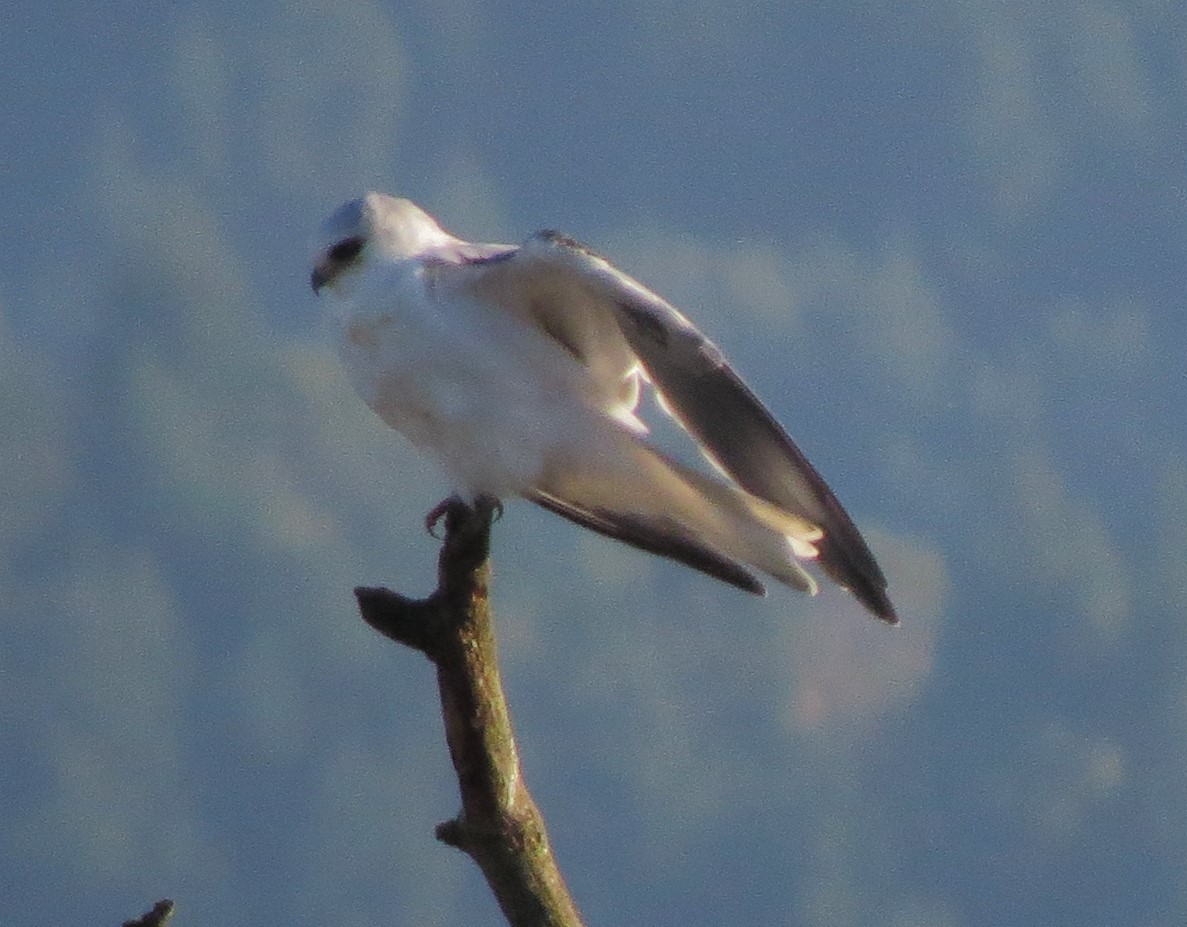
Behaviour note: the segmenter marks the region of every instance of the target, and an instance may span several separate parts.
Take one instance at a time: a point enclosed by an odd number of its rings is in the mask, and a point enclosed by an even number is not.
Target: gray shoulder
[[[460,253],[461,263],[468,266],[500,264],[511,260],[522,250],[518,246],[500,245],[468,244]]]

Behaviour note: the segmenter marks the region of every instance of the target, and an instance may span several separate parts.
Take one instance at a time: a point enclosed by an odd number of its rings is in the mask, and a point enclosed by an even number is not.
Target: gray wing
[[[747,492],[822,527],[825,537],[816,543],[822,568],[878,618],[894,625],[898,620],[886,591],[887,582],[863,538],[825,481],[780,425],[725,360],[720,350],[694,327],[677,309],[587,248],[556,232],[541,232],[516,253],[516,263],[530,265],[549,280],[549,288],[555,292],[560,284],[585,304],[577,314],[558,304],[547,309],[557,336],[578,342],[593,304],[612,314],[625,340],[673,414],[712,459]]]

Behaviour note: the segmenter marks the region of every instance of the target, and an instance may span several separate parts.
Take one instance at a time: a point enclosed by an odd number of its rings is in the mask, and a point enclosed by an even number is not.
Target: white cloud
[[[1152,37],[1168,28],[1168,17],[1153,4],[1138,5],[1095,2],[1022,6],[957,3],[947,5],[972,37],[976,61],[976,93],[966,102],[964,118],[976,168],[991,182],[998,216],[1010,222],[1028,221],[1040,214],[1054,192],[1065,184],[1082,186],[1091,182],[1070,169],[1074,158],[1093,150],[1136,149],[1144,157],[1163,138],[1166,106],[1160,93]]]
[[[847,368],[862,376],[873,371],[901,410],[910,409],[913,415],[934,415],[945,410],[959,374],[960,342],[948,318],[948,312],[930,281],[911,236],[892,236],[872,255],[863,254],[836,240],[825,240],[796,252],[789,269],[790,287],[798,312],[806,319],[810,334],[821,346],[814,348],[829,366]]]
[[[1124,299],[1094,306],[1083,298],[1065,297],[1057,301],[1047,316],[1047,338],[1064,363],[1092,379],[1105,381],[1111,386],[1139,377],[1148,371],[1154,352],[1153,333],[1149,309],[1144,302],[1134,299]]]
[[[1027,733],[1019,755],[1008,769],[1000,769],[990,780],[986,795],[989,801],[1004,805],[1005,816],[1023,831],[1025,838],[1046,853],[1076,845],[1090,838],[1092,817],[1106,805],[1123,794],[1130,778],[1127,759],[1122,747],[1108,737],[1073,729],[1061,722],[1047,721],[1036,725]]]
[[[1043,51],[1038,44],[1045,32],[1044,17],[1051,18],[1051,10],[1030,12],[999,4],[955,4],[952,11],[964,21],[974,43],[976,92],[965,110],[965,123],[976,166],[991,183],[997,215],[1010,222],[1025,220],[1041,209],[1052,187],[1058,181],[1065,155],[1064,146],[1045,108],[1047,79],[1042,70]]]
[[[972,384],[973,409],[994,432],[995,457],[977,469],[985,474],[989,511],[982,514],[984,555],[992,556],[1002,584],[1015,585],[1023,581],[1030,589],[1054,589],[1075,608],[1063,632],[1080,646],[1108,644],[1125,628],[1132,614],[1132,594],[1129,573],[1121,548],[1101,516],[1101,504],[1076,487],[1051,448],[1045,429],[1054,413],[1051,381],[1044,376],[1045,364],[1022,359],[1009,367],[983,366]],[[996,527],[985,519],[996,512]]]
[[[36,801],[7,834],[8,850],[67,866],[72,876],[96,886],[126,883],[148,858],[162,880],[216,865],[217,852],[206,843],[186,775],[185,701],[192,682],[190,642],[172,594],[155,559],[145,550],[119,549],[94,539],[74,551],[67,572],[43,587],[37,613],[47,622],[38,671],[16,680],[6,698],[17,698],[39,716],[35,758],[49,773]],[[8,627],[28,633],[32,614],[10,614]],[[22,596],[19,603],[27,608],[31,597]]]
[[[342,743],[321,757],[317,790],[309,799],[308,842],[301,855],[306,868],[293,883],[295,908],[312,911],[311,923],[366,925],[384,921],[397,909],[401,923],[430,924],[456,923],[450,912],[465,881],[480,878],[469,859],[436,841],[433,832],[436,824],[452,817],[458,810],[456,787],[436,718],[424,718],[425,724],[413,738],[367,743]]]
[[[312,191],[329,187],[353,192],[376,187],[376,179],[389,176],[394,155],[403,143],[400,130],[407,100],[406,53],[389,10],[370,0],[352,0],[346,3],[325,3],[318,0],[288,0],[286,14],[273,18],[273,25],[245,55],[253,80],[259,81],[260,95],[250,94],[251,121],[264,165],[273,181],[284,190],[305,198]]]
[[[1069,4],[1065,27],[1060,33],[1065,43],[1072,79],[1096,114],[1104,130],[1098,139],[1106,144],[1122,144],[1127,146],[1149,140],[1156,127],[1157,102],[1148,73],[1149,63],[1144,61],[1131,18],[1132,10],[1124,12],[1115,4]]]
[[[952,581],[942,552],[919,540],[867,531],[872,546],[891,583],[889,590],[903,624],[894,630],[873,622],[848,595],[834,588],[823,590],[819,598],[803,605],[803,619],[787,623],[779,634],[778,651],[788,670],[778,676],[787,683],[782,705],[788,727],[820,733],[829,738],[864,733],[881,718],[900,712],[921,694],[932,675],[943,619],[949,607]]]
[[[1080,617],[1086,623],[1083,632],[1072,626],[1065,629],[1073,640],[1089,631],[1099,644],[1110,642],[1125,628],[1132,615],[1132,591],[1120,545],[1110,534],[1094,504],[1082,495],[1073,491],[1048,452],[1037,448],[1018,450],[1008,455],[1005,473],[1012,488],[1015,508],[1014,528],[1008,533],[1015,538],[1019,572],[1037,587],[1056,586],[1076,604],[1079,614],[1071,616],[1073,623]]]
[[[446,228],[465,239],[481,241],[501,241],[505,236],[505,210],[500,186],[476,156],[470,152],[453,151],[442,158],[434,185],[436,192],[433,196],[430,210]],[[526,237],[525,233],[512,237],[516,240]]]
[[[258,623],[246,630],[243,641],[227,657],[227,685],[231,687],[242,734],[250,744],[251,752],[263,762],[289,761],[303,753],[311,752],[313,747],[311,701],[310,694],[302,684],[303,669],[307,666],[309,654],[302,653],[291,635],[285,635],[277,625],[262,625]]]
[[[211,16],[200,10],[192,8],[180,11],[175,27],[174,47],[170,62],[172,73],[172,90],[176,94],[185,117],[179,122],[186,135],[186,146],[196,164],[208,175],[227,168],[233,128],[235,81],[225,36],[221,34]]]
[[[1137,488],[1128,480],[1115,481],[1117,498],[1098,498],[1090,490],[1099,474],[1141,455],[1142,421],[1134,415],[1155,376],[1151,321],[1143,302],[1126,299],[1097,303],[1069,297],[1058,300],[1050,310],[1036,312],[1037,322],[1019,332],[1009,361],[978,364],[970,382],[971,411],[992,433],[995,458],[980,470],[985,486],[999,497],[985,502],[999,513],[997,531],[981,539],[1006,584],[1024,583],[1033,590],[1057,591],[1061,602],[1072,605],[1063,631],[1068,641],[1090,651],[1112,643],[1127,629],[1135,610],[1134,578],[1122,540],[1110,519]],[[1070,450],[1060,453],[1054,440],[1061,421],[1095,429],[1091,437],[1078,434]],[[1074,455],[1080,443],[1095,447],[1093,461],[1077,460]],[[985,531],[993,530],[984,517]]]
[[[70,445],[71,398],[60,372],[30,345],[17,342],[8,331],[0,310],[0,393],[4,398],[0,406],[0,472],[3,476],[0,488],[0,576],[4,570],[4,561],[15,552],[14,546],[49,522],[51,515],[64,501],[72,480],[74,465]]]

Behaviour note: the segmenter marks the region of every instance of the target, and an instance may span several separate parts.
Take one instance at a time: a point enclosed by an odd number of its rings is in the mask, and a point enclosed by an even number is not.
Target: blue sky
[[[164,895],[179,901],[178,923],[443,924],[499,921],[475,867],[431,835],[457,808],[428,664],[374,636],[355,615],[349,589],[360,582],[427,592],[436,551],[420,520],[449,486],[349,392],[307,283],[310,233],[336,204],[369,188],[411,196],[462,237],[513,242],[549,226],[583,239],[684,309],[718,342],[824,473],[868,536],[887,572],[903,628],[878,627],[845,595],[748,597],[515,504],[495,529],[496,607],[506,680],[529,778],[580,906],[591,923],[961,926],[1010,924],[1173,925],[1187,918],[1187,582],[1187,432],[1184,428],[1187,22],[1176,4],[940,2],[834,5],[672,3],[522,7],[494,2],[285,2],[72,10],[17,2],[0,31],[0,164],[0,630],[0,922],[120,923]]]

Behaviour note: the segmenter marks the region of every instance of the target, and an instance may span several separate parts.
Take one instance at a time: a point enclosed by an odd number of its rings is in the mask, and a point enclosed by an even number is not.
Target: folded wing
[[[674,418],[696,439],[705,454],[749,494],[822,529],[824,537],[814,541],[821,567],[879,618],[892,624],[898,621],[886,591],[887,582],[859,531],[820,475],[780,425],[725,360],[720,350],[670,304],[581,244],[555,232],[541,232],[515,253],[472,262],[483,265],[489,278],[483,285],[501,292],[503,305],[531,313],[532,321],[588,364],[609,363],[612,370],[623,370],[636,358]],[[559,501],[535,500],[573,519]],[[683,556],[667,554],[685,562],[697,559],[687,550]],[[586,525],[600,531],[594,518],[587,518]]]

